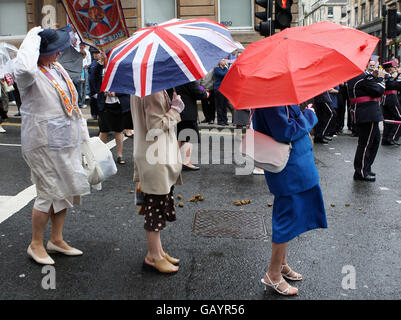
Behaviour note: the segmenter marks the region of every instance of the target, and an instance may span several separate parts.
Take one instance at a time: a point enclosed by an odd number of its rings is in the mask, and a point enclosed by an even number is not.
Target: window
[[[26,34],[27,30],[27,24],[25,4],[25,0],[0,0],[0,36],[9,36],[22,35]]]
[[[341,18],[342,18],[346,17],[347,13],[346,10],[346,6],[342,6],[341,9]]]
[[[230,28],[252,28],[253,24],[253,8],[254,2],[251,0],[220,0],[219,9],[219,19],[220,23]]]
[[[162,0],[164,1],[156,0],[142,0],[143,15],[143,26],[145,27],[155,25],[176,17],[176,0]]]
[[[358,18],[358,7],[355,7],[355,11],[354,22],[354,26],[357,27],[358,25],[358,21],[359,23]]]
[[[366,8],[366,4],[362,4],[361,7],[361,24],[364,24],[365,22],[365,16]]]
[[[373,21],[374,17],[373,19],[373,11],[374,7],[373,7],[374,5],[373,0],[370,0],[369,3],[369,21]]]
[[[383,1],[381,0],[379,0],[379,4],[378,17],[381,18],[382,16],[382,9]]]
[[[328,7],[328,18],[333,18],[334,16],[333,11],[333,7]]]

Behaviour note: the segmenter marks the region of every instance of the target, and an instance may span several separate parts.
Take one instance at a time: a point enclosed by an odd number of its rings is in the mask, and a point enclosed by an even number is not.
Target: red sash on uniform
[[[353,104],[366,102],[371,101],[375,101],[379,102],[380,100],[380,98],[373,98],[369,96],[361,96],[363,97],[352,98],[350,99],[350,103]]]

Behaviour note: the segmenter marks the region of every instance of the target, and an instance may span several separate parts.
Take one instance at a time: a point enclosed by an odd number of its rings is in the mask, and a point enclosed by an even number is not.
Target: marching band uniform
[[[358,134],[358,144],[355,155],[354,162],[354,180],[371,181],[375,181],[375,174],[371,171],[371,167],[375,159],[380,143],[380,135],[379,122],[384,120],[380,106],[380,98],[383,94],[385,90],[385,85],[383,77],[377,77],[367,72],[365,72],[360,75],[348,81],[348,90],[352,112],[354,117],[354,121]]]
[[[400,104],[397,95],[399,90],[401,92],[401,79],[390,74],[387,74],[385,78],[386,89],[383,96],[382,101],[382,105],[383,115],[384,119],[401,121]],[[383,128],[382,145],[390,145],[399,144],[394,141],[398,138],[401,133],[400,125],[393,124],[384,122]],[[384,64],[383,65],[385,68],[394,66],[392,61]]]
[[[314,98],[314,105],[318,121],[317,125],[315,126],[314,143],[324,143],[326,144],[332,139],[327,137],[328,133],[331,123],[334,119],[334,115],[332,101],[328,92],[327,91],[319,95]]]

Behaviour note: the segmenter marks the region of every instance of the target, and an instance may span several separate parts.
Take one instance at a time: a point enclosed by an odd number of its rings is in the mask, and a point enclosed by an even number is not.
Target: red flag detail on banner
[[[67,13],[68,17],[76,29],[82,40],[82,41],[99,49],[105,51],[121,42],[129,37],[129,33],[125,23],[123,12],[121,5],[120,0],[61,0]]]

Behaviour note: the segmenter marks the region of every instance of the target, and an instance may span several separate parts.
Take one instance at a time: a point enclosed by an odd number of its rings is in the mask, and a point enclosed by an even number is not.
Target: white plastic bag
[[[113,158],[112,154],[107,145],[102,142],[99,137],[93,137],[88,140],[84,141],[81,146],[81,150],[84,157],[83,162],[84,169],[86,170],[88,177],[88,181],[91,186],[96,185],[102,182],[117,173],[117,168]]]

